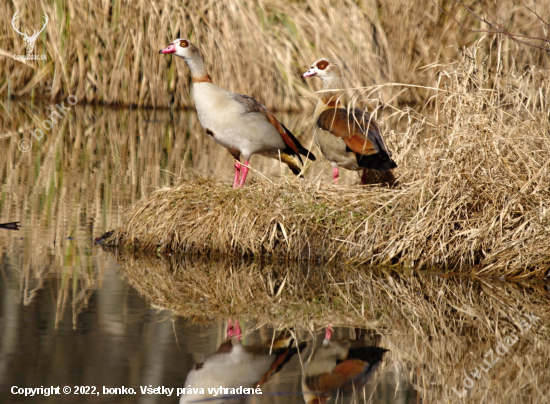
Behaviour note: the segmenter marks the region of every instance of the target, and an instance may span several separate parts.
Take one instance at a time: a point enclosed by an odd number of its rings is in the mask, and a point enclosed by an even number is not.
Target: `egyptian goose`
[[[225,396],[234,399],[236,395],[246,394],[242,389],[254,389],[261,387],[269,380],[272,375],[280,370],[291,358],[297,351],[297,347],[292,347],[294,340],[290,332],[284,331],[271,343],[263,345],[243,346],[240,341],[242,332],[238,321],[229,319],[226,335],[228,339],[220,345],[218,350],[204,359],[201,363],[197,363],[187,376],[184,386],[203,390],[203,394],[196,391],[191,394],[182,394],[180,398],[180,404],[184,404],[202,400],[207,401]],[[216,391],[216,396],[207,390],[213,388],[217,390],[220,386],[229,390],[225,392]],[[234,345],[231,340],[234,336],[237,340]],[[238,394],[238,387],[242,388]]]
[[[363,185],[368,183],[367,170],[388,171],[383,175],[376,175],[370,171],[370,176],[379,177],[379,182],[394,183],[395,179],[390,170],[397,167],[381,136],[380,131],[376,123],[367,112],[357,108],[346,108],[342,99],[342,94],[344,87],[341,71],[338,65],[328,59],[324,58],[315,62],[308,71],[303,74],[302,78],[317,76],[322,79],[324,90],[336,90],[322,92],[314,112],[314,120],[317,126],[315,133],[315,140],[324,156],[329,160],[333,168],[333,180],[337,185],[339,174],[338,168],[342,167],[353,171],[363,171],[361,180]]]
[[[251,97],[227,91],[215,85],[207,73],[203,60],[198,49],[187,39],[177,39],[158,53],[173,54],[184,59],[191,71],[193,86],[193,97],[199,120],[206,133],[212,137],[214,141],[226,148],[235,159],[235,174],[233,188],[244,186],[248,171],[250,157],[255,154],[278,159],[287,164],[295,175],[300,175],[301,154],[314,161],[316,157],[302,146],[296,138],[267,108]],[[245,161],[242,167],[240,161],[241,154]]]
[[[316,349],[305,365],[302,383],[302,391],[306,404],[325,404],[329,398],[338,394],[346,396],[352,394],[365,386],[379,366],[383,356],[388,350],[383,348],[372,346],[365,346],[365,341],[352,341],[348,339],[336,341],[331,341],[331,330],[330,325],[326,330],[325,337],[321,346]]]

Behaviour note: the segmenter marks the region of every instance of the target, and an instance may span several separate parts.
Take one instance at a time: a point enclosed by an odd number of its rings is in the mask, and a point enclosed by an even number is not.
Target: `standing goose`
[[[324,58],[315,62],[308,71],[303,74],[302,78],[317,76],[322,79],[324,90],[336,90],[322,92],[313,116],[317,126],[315,133],[315,139],[324,156],[329,160],[333,168],[333,180],[337,185],[339,174],[338,168],[342,167],[353,171],[363,171],[361,180],[363,185],[369,182],[366,170],[371,169],[387,172],[381,175],[375,175],[371,172],[369,177],[378,177],[378,182],[395,183],[395,178],[390,170],[397,167],[380,134],[380,130],[372,117],[365,111],[355,108],[346,108],[342,101],[342,91],[344,87],[340,67],[333,62]]]
[[[278,159],[287,164],[295,175],[300,175],[301,154],[314,161],[316,157],[303,147],[292,133],[282,124],[275,117],[267,108],[251,97],[227,91],[215,85],[206,71],[204,63],[198,49],[188,39],[177,39],[158,53],[173,54],[184,59],[191,71],[193,86],[193,97],[199,120],[206,133],[215,141],[227,149],[235,159],[235,174],[233,188],[243,187],[247,176],[250,156],[256,154]],[[245,161],[241,167],[240,159],[241,153]]]

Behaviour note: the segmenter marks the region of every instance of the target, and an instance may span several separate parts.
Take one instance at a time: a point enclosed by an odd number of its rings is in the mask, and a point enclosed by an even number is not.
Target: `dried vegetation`
[[[550,129],[548,103],[549,79],[535,72],[506,81],[492,81],[482,57],[474,47],[463,54],[462,60],[450,65],[432,67],[439,77],[439,86],[433,89],[434,117],[427,117],[410,110],[400,111],[395,115],[408,120],[406,132],[391,131],[386,134],[398,166],[399,186],[391,189],[379,186],[363,187],[322,186],[313,178],[303,181],[293,178],[274,181],[260,178],[256,183],[241,190],[231,190],[227,184],[212,181],[184,182],[174,188],[159,189],[136,204],[114,236],[113,242],[143,250],[210,252],[248,256],[272,256],[294,260],[336,260],[351,263],[392,264],[505,277],[510,279],[548,277],[550,257],[550,170]]]
[[[432,2],[355,0],[264,0],[189,0],[171,1],[95,0],[84,2],[54,0],[46,2],[25,2],[24,7],[14,0],[0,3],[0,56],[0,95],[45,96],[54,99],[75,95],[82,101],[121,105],[167,107],[173,104],[177,108],[190,106],[188,70],[182,60],[159,55],[157,51],[178,37],[189,37],[199,45],[214,80],[225,88],[254,96],[271,109],[282,110],[310,108],[312,95],[298,74],[322,56],[341,61],[351,87],[392,82],[431,86],[436,78],[420,68],[437,60],[448,61],[457,58],[460,49],[477,41],[490,26],[474,17],[465,7],[516,34],[547,38],[549,28],[525,4],[544,16],[550,13],[548,2],[506,0],[497,2],[470,0],[465,2],[438,0]],[[490,39],[484,44],[484,52],[490,54],[489,67],[506,75],[516,67],[533,66],[548,68],[549,55],[540,49],[523,45],[502,34],[487,34]],[[49,17],[49,23],[37,42],[34,53],[47,55],[46,61],[13,61],[13,54],[23,54],[25,43],[9,24],[15,11],[19,11],[21,29],[40,28],[45,12]],[[422,102],[426,96],[424,88],[388,89],[380,94],[385,102]],[[462,29],[458,23],[478,32]]]
[[[147,182],[133,172],[127,173],[138,192],[132,194],[132,202],[145,194],[117,233],[125,244],[147,250],[191,251],[243,255],[431,267],[516,278],[548,276],[549,247],[548,164],[549,147],[548,54],[540,48],[519,43],[504,32],[488,33],[492,28],[474,15],[478,14],[516,34],[545,38],[548,26],[536,15],[547,15],[548,3],[537,5],[536,13],[529,11],[533,4],[508,0],[501,2],[432,2],[421,8],[411,2],[299,1],[160,2],[95,0],[84,5],[71,2],[32,3],[21,12],[22,29],[45,11],[51,18],[34,51],[47,54],[47,61],[22,63],[6,57],[0,60],[0,94],[47,96],[54,99],[74,93],[81,101],[157,107],[189,107],[189,75],[184,62],[157,55],[157,51],[176,36],[189,36],[200,45],[215,80],[226,88],[251,94],[272,108],[310,111],[313,95],[297,74],[322,55],[342,61],[349,85],[355,89],[357,102],[368,102],[385,125],[385,136],[398,162],[399,188],[330,187],[318,180],[319,165],[306,170],[306,183],[294,179],[270,180],[257,175],[256,184],[237,192],[212,181],[182,183],[174,189],[161,189],[148,196],[147,183],[175,183],[157,179],[168,175],[153,168],[147,175],[158,178]],[[23,44],[19,35],[6,23],[0,30],[0,48],[5,54]],[[219,166],[221,160],[212,159],[207,144],[194,155],[191,146],[185,149],[184,161],[205,165],[208,160]],[[183,151],[183,136],[200,136],[195,119],[192,133],[169,130],[166,137]],[[184,165],[168,144],[166,158],[175,175],[181,175]],[[39,122],[9,131],[9,151],[16,153],[18,137]],[[57,158],[53,132],[43,139],[52,162]],[[0,14],[8,22],[17,8],[11,1],[0,5]],[[403,108],[401,102],[419,102],[427,113]],[[122,145],[122,157],[136,161],[131,150]],[[161,152],[142,148],[142,157],[151,152],[165,159]],[[301,133],[312,134],[302,121]],[[70,134],[80,146],[80,133]],[[477,43],[460,54],[460,47]]]
[[[548,284],[540,282],[513,283],[468,276],[457,277],[438,273],[378,267],[366,270],[363,266],[347,265],[321,265],[310,263],[280,262],[223,258],[208,260],[188,255],[156,256],[144,253],[129,253],[118,250],[116,256],[126,279],[155,306],[197,320],[223,319],[232,315],[256,318],[260,321],[281,327],[290,326],[308,327],[309,322],[346,326],[363,325],[382,330],[386,327],[396,327],[396,318],[408,319],[411,325],[399,324],[405,328],[411,326],[424,338],[444,331],[445,335],[460,337],[475,329],[478,338],[499,337],[513,331],[521,330],[520,320],[523,315],[532,313],[540,317],[540,326],[550,322],[550,313],[545,305],[548,299]],[[494,321],[499,322],[498,329],[494,329]]]

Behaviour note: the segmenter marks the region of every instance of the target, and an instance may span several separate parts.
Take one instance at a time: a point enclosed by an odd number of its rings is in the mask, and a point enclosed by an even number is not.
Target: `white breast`
[[[240,151],[245,159],[249,158],[251,154],[258,153],[277,154],[277,150],[286,148],[284,142],[275,128],[266,119],[261,113],[254,113],[246,112],[246,107],[234,99],[233,94],[211,83],[194,83],[193,88],[194,100],[200,122],[204,129],[212,132],[215,141],[227,148]]]
[[[307,364],[304,372],[306,377],[314,376],[326,373],[331,373],[337,364],[337,360],[344,360],[348,354],[349,350],[349,344],[335,341],[324,341],[322,346],[315,351],[311,359]]]

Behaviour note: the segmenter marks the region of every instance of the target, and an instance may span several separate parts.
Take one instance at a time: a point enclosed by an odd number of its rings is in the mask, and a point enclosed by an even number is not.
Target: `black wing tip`
[[[383,165],[383,167],[384,169],[380,171],[385,171],[397,168],[397,164],[394,161],[390,159],[390,160],[385,162]]]
[[[303,178],[303,174],[302,176],[301,171],[299,168],[290,166],[289,167],[293,174],[302,178]]]
[[[300,154],[307,157],[309,159],[315,162],[316,158],[316,157],[300,143],[296,137],[285,125],[281,123],[281,125],[286,132],[291,138],[294,142],[296,146],[298,152],[298,156]],[[291,154],[296,154],[293,149]]]
[[[371,363],[375,363],[383,359],[383,357],[389,350],[385,348],[373,346],[367,346],[365,347],[353,347],[349,349],[348,355],[348,359],[359,359]]]
[[[305,149],[304,148],[305,152],[306,153],[301,153],[305,156],[310,160],[312,161],[316,161],[316,158],[314,154],[309,151]]]

